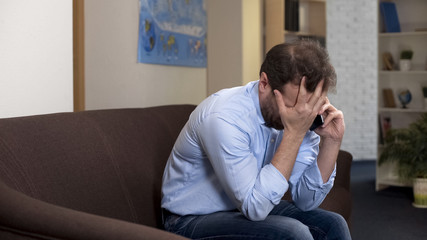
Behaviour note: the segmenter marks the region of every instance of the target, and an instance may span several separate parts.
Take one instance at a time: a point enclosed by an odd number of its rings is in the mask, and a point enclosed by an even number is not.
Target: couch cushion
[[[191,105],[176,105],[138,109],[95,110],[76,113],[62,113],[18,118],[0,119],[0,178],[9,186],[32,197],[51,203],[77,210],[152,226],[159,226],[160,192],[163,169],[176,138],[195,106]]]

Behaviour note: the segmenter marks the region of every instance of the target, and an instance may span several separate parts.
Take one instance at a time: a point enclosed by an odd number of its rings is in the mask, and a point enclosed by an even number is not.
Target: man
[[[191,238],[228,239],[351,239],[346,222],[340,215],[317,208],[326,196],[332,187],[335,175],[335,163],[345,129],[343,114],[330,103],[327,97],[328,89],[336,86],[336,77],[334,69],[330,64],[327,52],[317,43],[306,39],[292,43],[286,43],[275,46],[268,52],[260,70],[260,79],[245,86],[222,90],[205,99],[193,112],[180,134],[171,153],[164,172],[162,191],[162,205],[164,216],[164,226],[166,230]],[[324,124],[313,131],[308,130],[318,114],[324,116]],[[281,200],[286,191],[291,191],[293,202]]]

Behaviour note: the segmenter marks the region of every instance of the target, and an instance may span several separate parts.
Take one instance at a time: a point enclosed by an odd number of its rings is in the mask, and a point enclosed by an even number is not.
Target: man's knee
[[[275,239],[285,239],[300,240],[313,239],[309,227],[304,224],[298,220],[286,217],[279,216],[275,216],[273,220],[274,221],[276,222],[275,226],[275,230],[277,234],[277,238]]]
[[[351,238],[347,222],[346,221],[341,215],[336,213],[332,213],[329,219],[329,226],[326,235],[328,239],[351,239]]]
[[[347,223],[343,216],[337,213],[332,212],[332,220],[330,221],[331,223],[331,227],[338,226],[345,228],[349,228],[348,227]]]
[[[291,232],[288,239],[293,239],[297,240],[301,239],[302,240],[311,239],[313,238],[311,233],[309,227],[299,222],[299,224],[294,226],[294,228]]]

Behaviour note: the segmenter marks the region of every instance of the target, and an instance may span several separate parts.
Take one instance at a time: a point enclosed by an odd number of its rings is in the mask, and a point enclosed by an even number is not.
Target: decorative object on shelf
[[[427,87],[423,87],[422,90],[423,90],[424,102],[424,108],[426,108],[427,110]]]
[[[402,50],[400,57],[399,66],[401,71],[409,71],[411,68],[411,62],[413,54],[413,51],[411,50],[404,50],[403,52]]]
[[[392,56],[390,52],[386,52],[384,53],[383,54],[384,70],[394,70],[394,61]]]
[[[379,138],[380,144],[384,144],[384,141],[386,137],[388,132],[392,127],[391,117],[389,116],[384,115],[380,114],[379,117],[379,125],[380,123],[379,132]]]
[[[418,207],[427,208],[427,113],[423,113],[418,120],[410,124],[408,128],[392,129],[386,135],[384,148],[379,159],[379,166],[387,162],[393,162],[397,163],[397,174],[401,180],[414,180],[414,201],[413,206]]]
[[[389,108],[395,108],[396,106],[396,104],[394,98],[393,90],[390,88],[385,88],[384,90],[383,88],[383,93],[384,107]]]
[[[398,98],[399,100],[402,105],[402,108],[407,108],[407,106],[406,105],[410,103],[412,99],[412,95],[410,91],[407,89],[405,90],[404,90],[400,92],[399,91]]]
[[[400,32],[401,30],[398,16],[395,3],[391,2],[380,2],[380,9],[382,14],[383,20],[385,27],[385,31],[388,32]]]

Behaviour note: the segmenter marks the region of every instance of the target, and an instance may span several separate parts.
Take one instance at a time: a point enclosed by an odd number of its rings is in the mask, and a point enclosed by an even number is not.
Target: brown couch
[[[122,109],[89,111],[74,113],[62,113],[14,118],[0,119],[0,239],[180,239],[180,237],[161,230],[160,192],[163,169],[175,140],[195,106],[191,105],[172,105],[139,109]],[[351,210],[351,204],[349,188],[349,174],[351,163],[351,155],[342,151],[339,157],[337,175],[334,188],[321,207],[340,213],[349,221]]]

